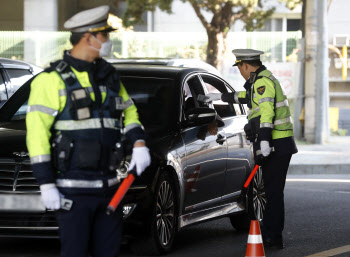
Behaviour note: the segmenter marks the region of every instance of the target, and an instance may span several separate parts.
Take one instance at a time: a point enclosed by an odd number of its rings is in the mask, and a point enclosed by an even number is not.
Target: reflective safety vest
[[[97,96],[90,82],[88,71],[80,72],[69,66],[59,69],[61,63],[52,70],[41,73],[32,81],[26,120],[27,128],[27,144],[33,169],[39,184],[46,183],[52,183],[52,175],[44,169],[49,169],[52,160],[58,172],[58,177],[69,177],[89,180],[98,177],[103,177],[110,171],[109,164],[116,142],[120,141],[120,113],[124,113],[125,134],[137,127],[141,127],[136,108],[120,81],[102,81],[99,87],[101,101],[96,101]],[[65,173],[65,171],[74,171]]]
[[[272,139],[276,139],[294,136],[293,129],[292,119],[286,94],[284,92],[282,87],[277,79],[272,74],[269,70],[263,70],[258,75],[256,80],[252,85],[250,99],[252,107],[248,110],[248,121],[259,116],[260,116],[260,128],[266,127],[273,128],[272,135]],[[247,91],[241,91],[234,94],[235,102],[247,103]]]

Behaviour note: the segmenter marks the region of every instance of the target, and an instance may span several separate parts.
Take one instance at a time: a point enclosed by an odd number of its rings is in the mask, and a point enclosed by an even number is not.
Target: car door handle
[[[225,136],[223,136],[220,134],[218,134],[216,141],[217,143],[222,144],[227,140]]]

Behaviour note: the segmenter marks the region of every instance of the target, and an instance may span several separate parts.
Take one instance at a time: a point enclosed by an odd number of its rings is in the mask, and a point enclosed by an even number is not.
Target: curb
[[[350,174],[350,163],[344,163],[342,164],[322,164],[324,165],[316,164],[290,164],[288,171],[288,174]]]

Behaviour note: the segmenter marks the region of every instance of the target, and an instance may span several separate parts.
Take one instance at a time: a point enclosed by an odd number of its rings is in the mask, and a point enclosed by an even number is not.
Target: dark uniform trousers
[[[79,195],[73,195],[71,196],[65,195],[66,198],[74,201],[70,211],[60,210],[56,212],[57,221],[59,226],[59,232],[61,243],[61,257],[88,257],[88,248],[93,257],[116,257],[119,253],[122,230],[122,210],[121,206],[111,215],[106,215],[106,207],[113,196]]]
[[[282,239],[282,232],[284,228],[284,220],[285,216],[284,207],[284,191],[286,176],[291,158],[293,154],[276,155],[276,153],[272,153],[268,159],[264,161],[262,168],[262,174],[264,183],[266,198],[267,200],[266,207],[263,218],[263,223],[262,230],[263,236],[276,240]]]

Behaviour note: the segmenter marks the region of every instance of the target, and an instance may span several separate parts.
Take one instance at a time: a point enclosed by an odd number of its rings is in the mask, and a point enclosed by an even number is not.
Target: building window
[[[287,31],[297,31],[301,30],[301,20],[299,19],[288,19],[287,22]]]

